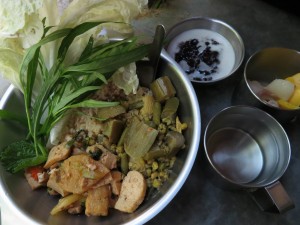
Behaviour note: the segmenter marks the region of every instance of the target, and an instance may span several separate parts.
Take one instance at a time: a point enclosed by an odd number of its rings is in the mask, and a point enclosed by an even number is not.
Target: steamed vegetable
[[[129,127],[124,138],[124,148],[126,152],[130,157],[134,159],[138,159],[142,157],[146,154],[153,144],[158,134],[157,130],[150,127],[141,121],[137,120],[139,119],[134,119],[129,126]]]
[[[157,79],[151,83],[150,87],[156,100],[160,102],[164,101],[172,97],[176,94],[176,91],[174,87],[169,78],[170,77],[164,76]]]
[[[71,206],[71,205],[77,201],[81,201],[79,200],[84,199],[84,197],[78,194],[72,194],[60,199],[57,205],[51,210],[50,214],[53,215],[54,215],[66,209]]]

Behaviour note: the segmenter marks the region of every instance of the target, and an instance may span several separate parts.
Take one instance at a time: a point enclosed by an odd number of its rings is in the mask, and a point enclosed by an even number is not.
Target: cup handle
[[[254,191],[250,192],[251,196],[257,204],[262,211],[274,211],[274,208],[278,213],[283,213],[295,207],[294,203],[291,199],[282,185],[279,181],[276,181],[276,182],[270,185],[263,188],[258,189]]]

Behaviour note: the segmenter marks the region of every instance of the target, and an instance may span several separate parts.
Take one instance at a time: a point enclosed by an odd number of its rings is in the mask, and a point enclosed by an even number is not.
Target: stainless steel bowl
[[[115,210],[111,210],[109,216],[100,218],[62,214],[55,216],[50,216],[51,209],[56,204],[58,199],[47,195],[45,190],[32,191],[27,183],[22,173],[16,174],[12,174],[5,172],[2,166],[0,166],[0,197],[5,205],[1,207],[8,208],[14,215],[18,215],[23,221],[16,221],[16,224],[43,224],[58,225],[62,224],[67,225],[84,224],[89,225],[100,224],[104,225],[113,224],[144,224],[160,212],[174,197],[183,185],[189,174],[193,165],[199,147],[201,127],[200,110],[196,95],[190,82],[186,77],[184,73],[173,60],[166,53],[162,53],[158,70],[160,75],[168,75],[172,81],[177,90],[177,94],[182,104],[179,110],[180,115],[183,121],[187,122],[189,127],[185,133],[187,148],[179,153],[170,178],[156,194],[145,200],[143,204],[133,214],[127,214],[119,212]],[[9,143],[20,138],[24,137],[26,133],[25,129],[16,123],[0,120],[0,150]],[[22,113],[23,111],[23,98],[20,92],[11,86],[3,97],[0,103],[0,109],[7,109]]]
[[[165,48],[170,53],[173,58],[175,56],[170,52],[169,48],[172,41],[180,35],[187,31],[190,31],[196,29],[202,29],[211,31],[216,33],[220,35],[224,38],[229,42],[233,49],[234,56],[232,69],[227,73],[225,73],[211,80],[198,80],[190,78],[191,82],[202,83],[212,83],[223,80],[231,75],[239,68],[243,61],[245,52],[244,44],[242,39],[238,32],[234,28],[228,24],[220,20],[212,18],[204,17],[193,17],[182,21],[176,24],[167,31],[166,39]],[[197,36],[192,36],[188,39],[197,38]]]
[[[278,47],[269,47],[256,52],[250,57],[246,63],[244,70],[244,76],[239,85],[237,86],[233,95],[232,102],[234,104],[244,104],[251,105],[256,107],[261,108],[270,114],[274,117],[280,122],[285,123],[293,121],[300,116],[300,108],[292,110],[279,108],[271,105],[266,102],[259,97],[252,88],[249,81],[257,81],[264,85],[268,84],[275,79],[284,79],[295,74],[300,72],[300,52],[296,50]]]

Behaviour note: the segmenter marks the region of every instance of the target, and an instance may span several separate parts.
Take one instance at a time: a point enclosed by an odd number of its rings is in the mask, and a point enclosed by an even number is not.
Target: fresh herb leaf
[[[35,149],[33,145],[32,144],[27,142],[27,141],[22,140],[13,143],[9,145],[4,149],[0,152],[0,159],[2,163],[2,164],[6,169],[6,170],[10,172],[15,173],[30,166],[37,165],[38,165],[43,162],[47,159],[47,155],[36,155]]]

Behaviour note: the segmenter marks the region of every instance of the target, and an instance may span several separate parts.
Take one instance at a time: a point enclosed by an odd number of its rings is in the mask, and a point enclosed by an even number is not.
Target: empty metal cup
[[[211,119],[206,128],[204,135],[204,142],[205,152],[216,182],[223,187],[230,188],[241,188],[253,193],[254,198],[262,210],[268,210],[275,205],[279,212],[283,212],[293,207],[293,203],[278,180],[284,173],[289,165],[291,152],[289,140],[287,135],[282,126],[272,116],[261,110],[253,107],[241,106],[232,106],[223,110]],[[262,198],[260,192],[252,192],[261,189],[262,187],[267,194],[268,198]]]

